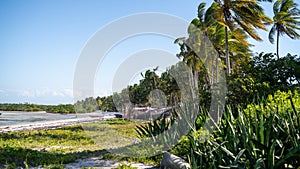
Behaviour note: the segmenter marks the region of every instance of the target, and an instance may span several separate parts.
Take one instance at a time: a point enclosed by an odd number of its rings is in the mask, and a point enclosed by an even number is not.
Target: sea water
[[[100,111],[89,113],[66,114],[53,113],[39,112],[34,112],[16,111],[0,111],[1,115],[0,116],[0,127],[3,126],[18,125],[35,123],[47,121],[61,120],[66,119],[84,118],[89,117],[94,117],[117,113],[118,112],[104,112]]]

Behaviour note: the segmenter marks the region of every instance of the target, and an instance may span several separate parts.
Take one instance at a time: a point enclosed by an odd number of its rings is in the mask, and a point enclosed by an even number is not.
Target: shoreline
[[[62,120],[44,121],[26,124],[17,125],[13,125],[1,126],[0,129],[0,135],[1,133],[16,132],[30,130],[36,130],[51,129],[55,129],[67,126],[69,126],[82,123],[95,122],[103,120],[106,120],[102,117],[84,117],[86,118],[67,119]]]

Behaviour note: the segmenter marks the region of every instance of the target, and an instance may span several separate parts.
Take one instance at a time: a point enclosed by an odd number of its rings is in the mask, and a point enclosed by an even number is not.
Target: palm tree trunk
[[[279,31],[277,29],[277,59],[279,59]]]
[[[229,49],[228,34],[228,29],[225,25],[225,41],[226,45],[225,43],[226,47],[226,62],[227,74],[229,77],[231,73],[230,66],[230,62],[229,53]]]
[[[210,67],[211,71],[211,76],[210,77],[211,81],[211,85],[214,84],[214,61],[212,58]]]
[[[218,83],[219,79],[218,80],[219,70],[219,54],[218,52],[216,59],[216,83]]]

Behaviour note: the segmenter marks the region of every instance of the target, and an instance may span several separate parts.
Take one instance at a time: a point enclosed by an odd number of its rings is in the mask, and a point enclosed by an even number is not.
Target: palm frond
[[[294,4],[293,0],[283,0],[281,4],[280,11],[287,11],[292,8]]]
[[[283,0],[278,0],[274,3],[273,8],[273,12],[276,17],[277,13],[279,13],[279,8],[282,1]]]
[[[243,29],[243,30],[247,32],[253,39],[261,41],[262,40],[254,29],[252,25],[246,23],[237,19],[235,20]]]
[[[274,36],[276,32],[276,27],[277,26],[273,25],[269,33],[269,37],[268,35],[269,40],[273,45],[274,43]]]
[[[204,22],[205,13],[205,9],[206,3],[200,3],[200,5],[198,7],[198,19],[201,21],[199,22]]]
[[[175,39],[174,43],[177,44],[181,42],[185,41],[186,38],[185,37],[182,37]]]
[[[288,27],[286,28],[288,33],[287,35],[292,39],[299,39],[300,38],[300,34],[299,34],[292,28]]]

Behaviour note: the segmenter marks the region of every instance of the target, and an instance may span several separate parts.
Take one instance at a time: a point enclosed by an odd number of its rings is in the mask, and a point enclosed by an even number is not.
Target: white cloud
[[[66,95],[64,96],[73,97],[73,89],[63,89],[63,93]]]
[[[20,95],[22,96],[29,97],[35,97],[35,93],[29,90],[23,90],[25,91],[20,91]]]
[[[41,88],[39,89],[29,89],[21,91],[18,91],[19,95],[25,97],[71,97],[73,96],[72,91],[72,89],[63,89],[57,90],[46,88]]]
[[[73,103],[73,90],[69,88],[61,89],[40,88],[36,88],[38,89],[27,89],[23,90],[11,89],[0,89],[0,95],[1,93],[0,102],[3,103],[27,103],[48,104],[66,104]]]
[[[75,99],[80,100],[81,100],[87,97],[91,97],[90,95],[82,95],[86,97],[80,98],[77,96],[78,92],[73,92],[73,88],[53,89],[49,88],[45,87],[46,88],[28,89],[22,90],[0,89],[0,95],[1,93],[0,102],[4,103],[8,102],[17,103],[25,103],[25,102],[41,104],[62,104],[73,103]],[[94,89],[94,96],[92,97],[111,95],[112,93],[111,91],[103,89],[97,88],[99,89]]]

